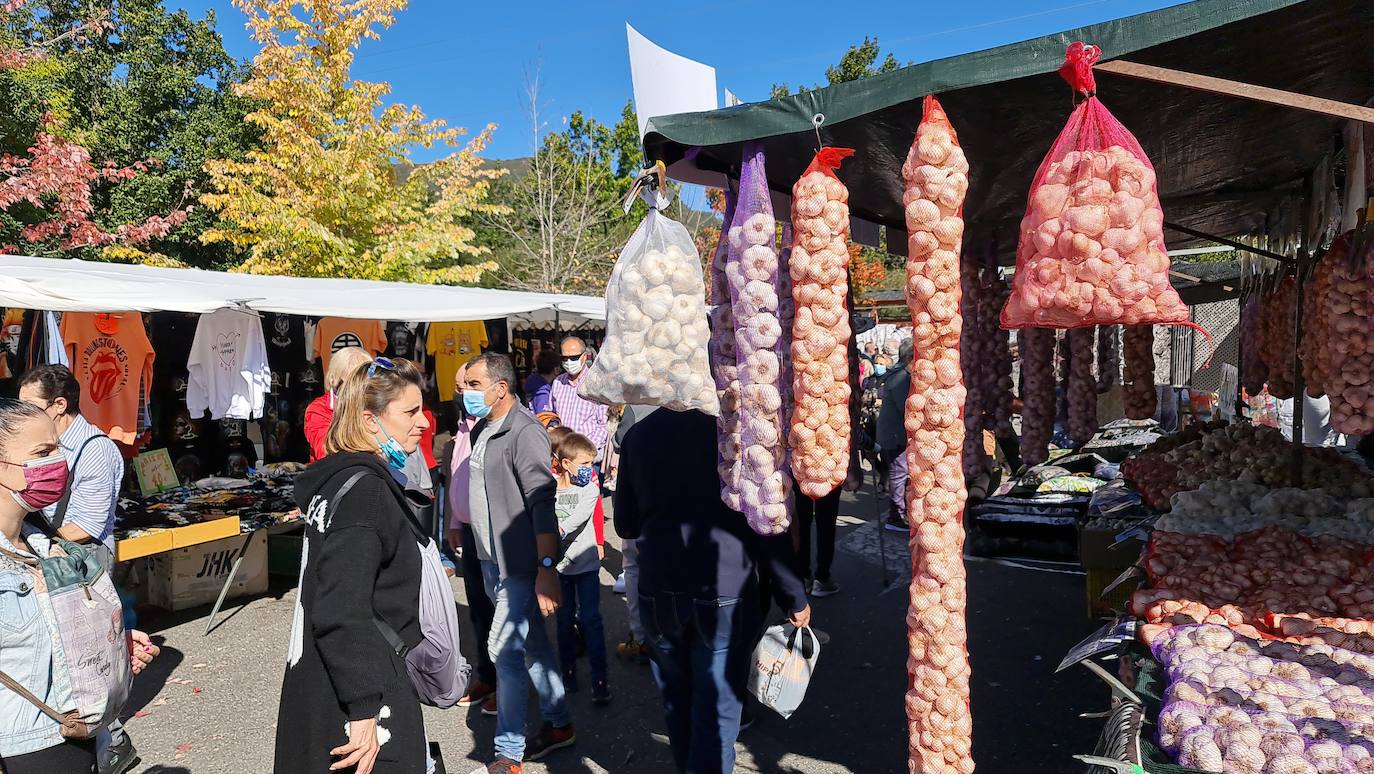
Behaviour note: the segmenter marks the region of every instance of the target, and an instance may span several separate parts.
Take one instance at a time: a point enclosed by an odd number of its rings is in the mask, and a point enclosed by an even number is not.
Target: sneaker
[[[837,594],[840,590],[839,584],[832,580],[815,580],[811,589],[811,595],[815,597],[825,597]]]
[[[572,746],[576,741],[576,732],[572,724],[561,727],[554,727],[551,723],[545,722],[536,736],[528,741],[524,758],[529,761],[539,761],[554,751]]]
[[[625,572],[621,572],[618,576],[613,587],[613,593],[618,594],[626,594]]]
[[[610,703],[612,697],[607,680],[594,680],[592,688],[592,704],[605,705]]]
[[[500,756],[498,756],[493,762],[484,767],[480,767],[474,770],[471,774],[521,774],[522,768],[522,764]]]
[[[466,694],[458,701],[457,705],[461,707],[469,707],[476,704],[481,704],[489,697],[494,696],[496,690],[494,686],[486,684],[479,679],[474,679],[470,683]]]
[[[136,750],[126,732],[119,742],[112,745],[109,749],[106,756],[100,761],[99,774],[124,774],[135,766],[140,760]]]
[[[566,693],[576,693],[580,691],[580,685],[575,670],[565,670],[562,675],[564,687]]]
[[[496,717],[498,713],[497,708],[497,697],[494,692],[482,702],[480,712],[485,716]]]
[[[910,528],[905,520],[895,516],[889,516],[884,523],[884,529],[891,531],[905,533],[909,533]]]

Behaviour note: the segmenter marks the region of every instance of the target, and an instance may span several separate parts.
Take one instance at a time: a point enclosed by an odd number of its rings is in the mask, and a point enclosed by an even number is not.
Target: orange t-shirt
[[[346,347],[353,346],[361,347],[374,356],[386,349],[387,341],[382,322],[375,320],[360,320],[330,317],[321,319],[316,327],[314,347],[322,361],[323,370],[327,373],[333,353]]]
[[[155,356],[140,314],[136,312],[105,314],[69,312],[63,315],[60,331],[71,363],[71,368],[81,387],[80,413],[118,443],[131,444],[136,440],[140,397],[148,400]]]

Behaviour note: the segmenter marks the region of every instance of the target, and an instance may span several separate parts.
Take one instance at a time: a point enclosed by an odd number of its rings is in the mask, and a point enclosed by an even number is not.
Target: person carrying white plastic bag
[[[712,379],[707,345],[709,337],[704,282],[699,253],[687,228],[663,214],[672,198],[662,184],[665,179],[661,168],[644,171],[626,201],[627,212],[636,192],[651,206],[648,214],[623,248],[607,285],[607,333],[603,346],[577,390],[580,397],[609,405],[630,404],[658,406],[680,411],[696,409],[713,416],[719,414],[719,399]]]
[[[800,629],[782,625],[768,627],[756,648],[754,656],[754,670],[750,673],[749,690],[761,704],[773,710],[786,719],[795,712],[803,700],[820,654],[820,641],[809,626]],[[804,642],[806,637],[811,641],[808,649]]]

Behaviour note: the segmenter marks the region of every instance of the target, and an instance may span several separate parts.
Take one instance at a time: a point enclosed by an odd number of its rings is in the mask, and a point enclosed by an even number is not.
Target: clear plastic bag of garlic
[[[1294,354],[1293,343],[1296,301],[1296,287],[1293,277],[1284,278],[1273,292],[1261,296],[1259,303],[1260,358],[1267,366],[1267,384],[1269,393],[1277,399],[1288,399],[1294,396]]]
[[[777,242],[777,226],[772,209],[761,143],[752,142],[745,145],[735,223],[740,226],[740,259],[726,263],[731,290],[740,386],[740,438],[741,460],[739,479],[741,509],[752,529],[767,536],[785,531],[790,523],[792,480],[786,464],[786,436],[783,422],[782,353],[783,334],[780,315],[780,263]]]
[[[1092,439],[1098,428],[1097,415],[1097,380],[1093,372],[1095,328],[1076,328],[1066,332],[1070,354],[1069,374],[1066,387],[1068,406],[1067,429],[1070,439],[1077,444],[1085,444]]]
[[[791,348],[794,401],[789,434],[791,469],[801,493],[816,500],[830,494],[845,480],[849,466],[850,436],[848,347],[851,332],[848,296],[849,228],[848,191],[834,173],[842,161],[855,153],[850,148],[821,148],[792,190],[792,224],[794,232],[789,264],[794,314]]]
[[[910,688],[907,694],[909,770],[926,774],[973,772],[966,623],[966,575],[962,554],[964,535],[962,516],[966,494],[960,459],[965,432],[960,413],[966,395],[961,376],[959,344],[961,329],[959,261],[963,231],[962,208],[970,168],[945,113],[933,96],[925,97],[923,118],[903,169],[908,245],[907,300],[913,316],[914,359],[905,419],[908,436],[908,512],[911,529],[912,580],[909,591],[908,630]]]
[[[700,256],[686,227],[661,213],[670,201],[667,192],[646,192],[645,197],[650,203],[649,212],[621,251],[607,287],[607,327],[602,349],[578,387],[580,397],[609,405],[635,404],[659,406],[678,411],[697,410],[715,416],[719,411],[719,400],[712,377],[707,346],[710,337]]]
[[[1135,420],[1149,419],[1154,416],[1158,403],[1158,397],[1155,387],[1154,331],[1151,325],[1125,326],[1123,338],[1123,404],[1126,417]]]
[[[739,486],[740,464],[740,433],[739,420],[740,390],[736,351],[735,325],[730,297],[730,281],[727,266],[733,261],[735,267],[734,274],[738,275],[738,263],[743,241],[743,228],[733,226],[737,192],[728,187],[725,194],[725,208],[721,232],[711,265],[711,298],[713,306],[710,313],[711,329],[710,351],[714,383],[719,400],[720,410],[717,416],[718,442],[718,472],[721,483],[722,502],[737,512],[741,507]]]
[[[1056,391],[1057,381],[1054,367],[1055,331],[1042,328],[1023,328],[1018,333],[1023,403],[1021,429],[1022,441],[1020,450],[1023,461],[1030,466],[1046,462],[1056,416]]]
[[[1336,262],[1329,294],[1330,308],[1330,336],[1327,344],[1331,349],[1331,367],[1328,377],[1327,390],[1331,400],[1331,426],[1339,432],[1349,435],[1374,435],[1374,260],[1370,260],[1374,254],[1367,241],[1362,254]]]

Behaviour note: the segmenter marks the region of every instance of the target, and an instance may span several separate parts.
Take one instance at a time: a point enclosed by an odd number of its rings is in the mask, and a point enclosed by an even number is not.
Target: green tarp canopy
[[[821,135],[826,144],[858,150],[839,171],[850,190],[852,216],[903,232],[901,168],[921,117],[921,99],[929,93],[939,95],[971,162],[971,186],[965,203],[966,239],[1011,264],[1030,181],[1072,109],[1070,89],[1057,73],[1068,43],[1079,40],[1101,46],[1103,61],[1117,58],[1363,105],[1374,95],[1374,0],[1202,0],[1182,5],[997,48],[916,65],[893,72],[774,100],[711,111],[650,118],[644,144],[649,158],[666,162],[676,180],[720,186],[724,175],[736,176],[744,141],[763,139],[771,188],[786,195],[816,152],[812,116],[825,114]],[[1167,219],[1214,235],[1237,235],[1264,231],[1276,204],[1297,189],[1331,148],[1344,123],[1324,115],[1098,72],[1098,93],[1104,104],[1138,138],[1156,167]],[[1197,241],[1171,233],[1171,247]]]

